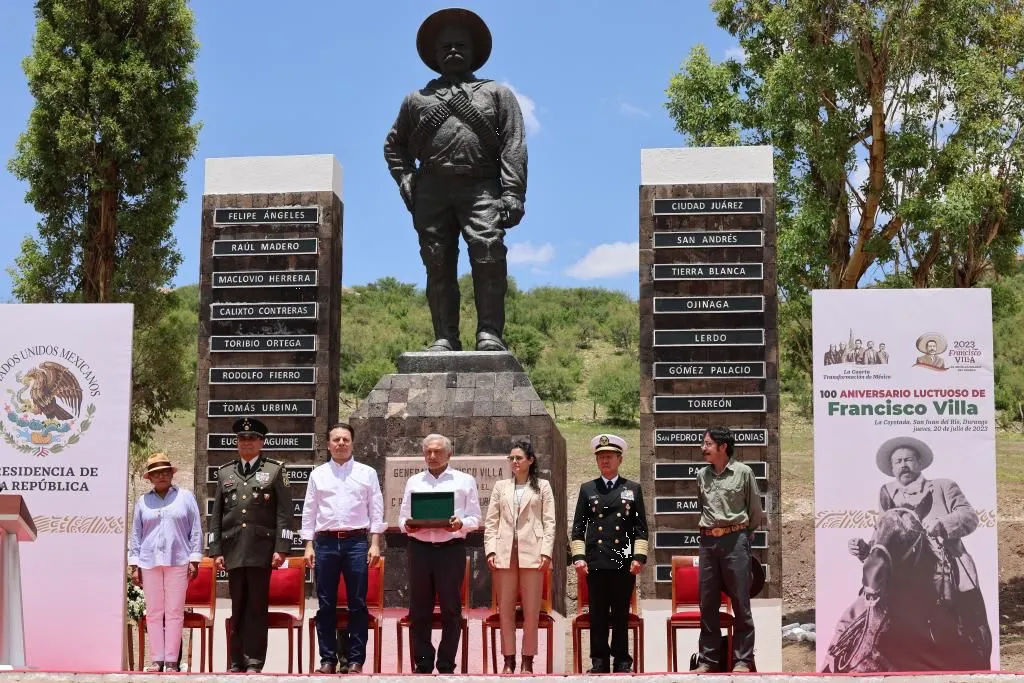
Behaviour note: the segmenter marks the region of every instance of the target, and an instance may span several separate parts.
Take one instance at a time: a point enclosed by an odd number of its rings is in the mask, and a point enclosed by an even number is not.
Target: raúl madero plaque
[[[256,417],[271,416],[287,416],[310,417],[315,416],[315,402],[311,399],[254,399],[250,400],[208,400],[208,417],[233,417],[252,416]]]
[[[209,384],[314,384],[316,380],[316,366],[308,367],[225,367],[209,368]]]
[[[693,462],[655,462],[654,477],[656,481],[694,480],[701,469],[709,465],[704,462],[697,461]],[[768,473],[767,463],[762,461],[742,461],[750,467],[756,479],[766,481]]]
[[[662,198],[653,200],[652,212],[654,216],[663,215],[760,214],[764,211],[761,197],[733,197],[731,198]]]
[[[653,297],[653,314],[686,314],[690,313],[703,314],[732,313],[756,313],[764,311],[764,296],[685,296],[681,297]]]
[[[315,287],[318,283],[318,272],[314,270],[282,270],[278,271],[215,271],[212,275],[212,288],[294,287]]]
[[[693,346],[765,346],[765,332],[763,328],[737,328],[735,329],[678,329],[654,330],[654,336],[653,343],[654,347]]]
[[[699,280],[764,280],[763,263],[742,263],[730,264],[726,263],[702,264],[653,264],[653,280],[658,281]]]
[[[314,450],[314,435],[310,433],[271,433],[266,435],[262,451],[307,451]],[[207,450],[226,450],[233,451],[237,449],[237,438],[235,434],[229,433],[209,433],[207,437]]]
[[[709,248],[750,247],[757,248],[763,246],[763,231],[696,231],[674,232],[655,232],[653,236],[653,245],[654,249],[667,248]]]
[[[210,335],[210,352],[312,352],[317,350],[317,335]]]
[[[314,255],[318,253],[318,238],[297,238],[293,239],[281,238],[271,239],[249,239],[213,240],[213,257],[240,256],[281,255]]]
[[[655,362],[653,367],[654,379],[765,379],[765,362],[759,361],[742,361],[740,362]]]
[[[245,225],[303,225],[316,226],[320,220],[319,207],[271,207],[254,209],[250,208],[215,208],[213,225],[218,226]]]
[[[704,429],[666,429],[655,429],[655,447],[701,447],[705,433]],[[758,446],[762,447],[767,445],[767,429],[733,428],[732,432],[735,437],[735,447],[748,446]]]
[[[210,320],[255,320],[278,319],[317,319],[317,302],[260,302],[258,303],[212,303]]]
[[[655,395],[653,403],[655,413],[693,413],[766,412],[766,397],[763,393],[755,395],[703,395],[699,396],[683,395]]]

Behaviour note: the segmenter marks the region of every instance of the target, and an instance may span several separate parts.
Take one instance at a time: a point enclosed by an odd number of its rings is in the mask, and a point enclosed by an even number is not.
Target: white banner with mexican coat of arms
[[[817,669],[832,672],[957,671],[999,669],[998,570],[993,348],[990,291],[986,289],[926,290],[869,290],[813,292],[814,441]]]
[[[27,666],[47,670],[93,671],[121,669],[124,638],[127,482],[131,388],[133,306],[125,304],[40,304],[0,306],[0,408],[0,494],[22,495],[37,527],[38,540],[20,545]]]

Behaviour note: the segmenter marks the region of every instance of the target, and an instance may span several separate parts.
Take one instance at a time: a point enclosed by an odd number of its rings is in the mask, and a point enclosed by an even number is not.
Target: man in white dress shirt
[[[361,673],[365,661],[368,624],[367,596],[368,568],[380,560],[380,539],[385,529],[383,499],[377,473],[374,469],[352,459],[353,428],[344,422],[330,427],[327,446],[332,459],[313,470],[310,476],[303,507],[301,537],[306,541],[305,560],[314,569],[319,607],[317,615],[317,632],[321,663],[319,673],[336,673],[338,666],[336,621],[337,591],[340,579],[344,578],[349,611],[347,673]]]
[[[448,438],[439,434],[431,434],[424,438],[421,446],[427,470],[408,478],[399,514],[399,528],[409,536],[408,554],[409,564],[410,631],[416,673],[432,674],[436,663],[438,673],[454,673],[460,635],[461,605],[460,589],[465,571],[466,550],[465,541],[467,534],[479,528],[481,516],[477,487],[474,477],[451,467],[452,446]],[[445,527],[426,527],[420,522],[411,518],[411,494],[415,492],[450,492],[454,493],[454,513]],[[436,652],[431,640],[431,625],[435,592],[439,601],[442,629],[442,636]]]

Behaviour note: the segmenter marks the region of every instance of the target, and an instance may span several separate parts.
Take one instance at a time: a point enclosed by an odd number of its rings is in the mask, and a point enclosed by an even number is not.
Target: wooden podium
[[[25,668],[25,650],[19,543],[34,541],[38,534],[23,498],[16,495],[0,495],[0,571],[0,669]]]

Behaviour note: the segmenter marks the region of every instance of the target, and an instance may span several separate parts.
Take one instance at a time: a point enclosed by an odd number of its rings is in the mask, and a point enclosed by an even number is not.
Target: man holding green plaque
[[[430,434],[422,441],[422,451],[427,469],[407,480],[399,515],[399,527],[409,536],[408,557],[409,562],[410,632],[416,673],[432,674],[436,665],[438,673],[454,673],[460,635],[461,605],[460,590],[465,570],[466,551],[465,542],[466,535],[480,526],[481,512],[475,478],[448,465],[453,451],[450,440],[439,434]],[[440,607],[442,636],[436,652],[431,640],[431,625],[435,593]]]

